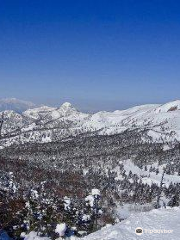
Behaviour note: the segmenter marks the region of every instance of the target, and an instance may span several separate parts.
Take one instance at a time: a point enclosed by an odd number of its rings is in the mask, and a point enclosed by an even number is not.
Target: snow
[[[24,232],[23,231],[20,235],[21,238],[25,238],[26,237],[26,233]]]
[[[67,102],[66,102],[62,104],[61,107],[62,108],[71,108],[72,107],[71,103]]]
[[[92,189],[92,195],[94,196],[95,195],[99,195],[100,197],[100,191],[97,189]]]
[[[132,213],[130,216],[128,213],[127,219],[116,224],[112,226],[112,225],[108,224],[100,230],[82,238],[72,237],[69,239],[90,240],[140,240],[138,239],[145,240],[170,240],[168,239],[175,240],[179,240],[180,232],[180,207],[170,208],[169,207],[165,209],[154,209],[148,212]],[[36,232],[32,231],[27,235],[25,235],[25,240],[50,240],[50,238],[44,237],[39,237]],[[66,229],[66,223],[57,224],[56,231],[61,238],[64,234]],[[135,230],[140,227],[143,231],[142,235],[136,235]],[[21,234],[24,236],[24,233]]]
[[[172,148],[168,145],[166,143],[163,147],[163,151],[166,151],[171,149]]]
[[[165,103],[167,104],[162,105],[156,109],[156,113],[162,112],[166,112],[171,111],[169,112],[173,111],[180,110],[180,100],[177,100],[169,103]]]
[[[67,210],[69,209],[71,202],[70,197],[69,199],[66,195],[64,198],[64,209]]]
[[[34,199],[37,199],[39,197],[38,192],[39,191],[31,189],[31,194]]]
[[[114,212],[116,212],[116,216],[117,216],[119,220],[123,220],[126,219],[132,214],[136,213],[136,214],[140,212],[146,212],[151,210],[155,208],[154,207],[152,203],[141,204],[137,203],[126,203],[122,205],[117,205],[116,211]],[[162,196],[161,200],[163,198]]]
[[[60,117],[60,113],[57,111],[52,111],[51,116],[52,114],[52,119],[58,119]]]
[[[122,206],[122,207],[117,209],[116,211],[119,219],[123,219],[123,220],[128,218],[130,216],[130,212],[127,208],[126,206]]]
[[[26,234],[24,240],[49,240],[49,238],[47,237],[41,237],[37,235],[37,232],[33,231],[31,231],[27,236]],[[24,235],[24,233],[21,234]]]
[[[59,234],[60,237],[64,236],[65,232],[67,227],[65,223],[60,223],[62,224],[57,224],[55,231],[55,232]]]
[[[148,136],[142,139],[148,142],[148,137],[153,138],[150,140],[157,142],[162,142],[163,140],[170,141],[176,139],[180,141],[180,136],[179,132],[180,128],[180,111],[178,111],[180,108],[180,101],[176,101],[163,105],[152,104],[146,105],[138,106],[125,110],[117,110],[113,112],[104,112],[106,111],[96,113],[91,116],[88,121],[83,124],[89,128],[92,128],[101,130],[100,134],[111,134],[120,133],[128,129],[130,130],[135,128],[145,129],[149,129]],[[172,137],[172,131],[174,131],[174,135]],[[163,125],[164,129],[161,129]]]
[[[46,143],[51,142],[51,138],[47,136],[42,138],[42,143]]]
[[[90,215],[85,214],[82,216],[82,220],[86,222],[86,221],[90,220]]]
[[[94,197],[92,195],[88,195],[85,199],[85,200],[87,203],[88,204],[92,207],[94,206]]]
[[[163,170],[164,165],[158,166],[157,162],[151,165],[147,165],[147,171],[141,169],[137,166],[130,160],[125,160],[124,162],[123,160],[124,170],[125,170],[127,174],[131,171],[134,174],[138,175],[141,179],[144,184],[152,185],[152,183],[157,183],[155,184],[160,185],[161,180],[162,176]],[[168,187],[172,181],[173,184],[174,183],[180,183],[180,176],[174,175],[164,174],[164,181],[163,179],[164,184]],[[157,168],[158,168],[159,172],[157,175],[155,172],[149,172],[149,170],[151,166]]]
[[[95,206],[94,205],[94,201],[96,197],[96,196],[100,196],[100,190],[99,190],[95,188],[91,190],[91,194],[89,195],[85,198],[86,204],[90,206],[91,207]]]
[[[21,139],[21,142],[51,142],[53,137],[52,133],[54,129],[59,129],[58,136],[60,139],[86,132],[98,132],[99,135],[108,135],[121,133],[127,130],[142,130],[142,140],[145,142],[157,142],[166,144],[173,143],[180,140],[180,101],[178,100],[163,105],[155,104],[149,104],[130,108],[126,110],[118,110],[111,112],[102,111],[94,114],[83,113],[76,110],[71,104],[66,102],[58,108],[43,106],[27,110],[21,114],[18,114],[13,111],[5,111],[5,117],[10,123],[10,128],[8,125],[2,129],[5,133],[13,131],[18,126],[21,130],[22,135],[27,132],[30,137]],[[0,147],[3,145],[8,146],[18,141],[17,138],[10,137],[5,143],[2,143]],[[42,137],[48,133],[49,133],[47,138]],[[41,130],[45,127],[44,131]]]
[[[66,102],[62,104],[58,110],[63,116],[66,116],[67,114],[74,115],[75,114],[76,115],[77,114],[77,110],[71,105],[71,103]]]
[[[149,136],[153,139],[151,140],[155,142],[159,140],[157,139],[160,139],[162,135],[162,133],[157,132],[153,130],[149,130],[147,134]]]
[[[180,232],[180,221],[179,223],[180,215],[180,208],[172,208],[153,210],[152,211],[133,214],[131,214],[129,218],[113,226],[109,226],[105,227],[100,230],[85,237],[80,239],[85,240],[140,240],[138,239],[145,240],[170,240],[168,239],[175,240],[179,240]],[[135,229],[139,227],[143,228],[143,235],[136,235]],[[167,233],[163,232],[167,231]]]
[[[39,114],[43,114],[48,115],[46,114],[51,113],[56,110],[56,108],[45,106],[41,106],[41,107],[30,109],[27,110],[23,112],[23,116],[25,116],[33,119],[37,119],[39,118]]]

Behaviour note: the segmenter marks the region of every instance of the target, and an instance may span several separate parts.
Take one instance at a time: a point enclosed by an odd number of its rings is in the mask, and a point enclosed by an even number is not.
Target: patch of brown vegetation
[[[173,106],[175,107],[171,107],[168,111],[168,112],[173,111],[174,111],[178,110],[177,106]]]

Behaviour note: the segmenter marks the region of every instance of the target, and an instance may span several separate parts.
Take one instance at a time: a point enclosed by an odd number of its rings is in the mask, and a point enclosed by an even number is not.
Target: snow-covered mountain
[[[98,217],[98,229],[110,223],[115,224],[104,228],[92,234],[92,229],[87,228],[87,232],[83,233],[84,229],[78,226],[79,233],[90,235],[81,239],[88,240],[106,240],[137,239],[142,237],[135,234],[135,228],[151,229],[174,230],[172,234],[143,233],[142,239],[178,239],[177,223],[180,215],[179,208],[170,209],[169,207],[179,206],[180,176],[180,101],[174,101],[162,105],[158,104],[153,104],[138,106],[124,110],[117,110],[113,112],[98,112],[94,114],[83,113],[74,108],[70,103],[64,103],[58,108],[43,106],[25,110],[22,114],[11,110],[0,112],[0,149],[1,157],[0,166],[4,173],[1,184],[4,190],[12,176],[16,185],[27,192],[31,189],[32,183],[38,188],[39,194],[47,192],[48,197],[50,190],[53,195],[53,199],[63,199],[72,196],[72,203],[77,203],[77,195],[81,206],[86,206],[82,202],[82,196],[86,197],[89,192],[94,188],[99,190],[101,195],[102,215]],[[153,208],[167,206],[167,209],[149,211]],[[34,233],[26,239],[36,238],[38,234]],[[72,223],[73,228],[77,222],[76,216]],[[90,210],[84,209],[85,218]],[[87,199],[93,199],[90,193]],[[10,189],[10,195],[14,191]],[[38,187],[42,186],[43,191]],[[48,200],[50,204],[54,203]]]
[[[20,100],[15,98],[6,98],[4,99],[0,99],[0,111],[9,110],[13,110],[19,113],[21,113],[26,110],[30,108],[33,108],[37,106],[34,103],[27,101]]]
[[[3,144],[10,144],[17,141],[17,137],[23,142],[49,142],[63,139],[69,137],[76,136],[80,134],[86,134],[88,133],[102,135],[109,135],[118,134],[127,131],[138,131],[142,132],[142,140],[150,142],[176,142],[180,141],[180,99],[163,105],[157,104],[152,104],[133,107],[126,110],[117,110],[113,112],[100,112],[93,114],[82,113],[77,110],[69,103],[64,103],[58,108],[43,106],[36,108],[29,109],[20,114],[14,111],[4,111],[4,114],[0,113],[0,114],[4,116],[4,121],[2,129],[2,138]]]

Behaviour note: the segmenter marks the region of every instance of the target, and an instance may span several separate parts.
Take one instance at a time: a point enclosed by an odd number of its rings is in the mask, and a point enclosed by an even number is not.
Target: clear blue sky
[[[21,0],[0,0],[0,97],[14,97],[41,103],[57,104],[69,100],[81,109],[94,110],[101,110],[119,109],[138,104],[165,102],[180,98],[180,1],[152,0],[63,0]]]

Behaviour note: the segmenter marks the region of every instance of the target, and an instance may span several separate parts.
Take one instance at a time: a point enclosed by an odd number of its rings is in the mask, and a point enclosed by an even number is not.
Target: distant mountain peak
[[[35,104],[29,101],[26,101],[15,98],[2,98],[4,99],[0,99],[0,111],[11,110],[15,111],[16,112],[21,113],[26,110],[31,108],[35,108],[36,106]]]
[[[30,105],[35,106],[35,104],[29,101],[22,100],[15,98],[2,98],[1,100],[0,98],[0,102],[11,103],[22,103]]]
[[[74,108],[74,107],[71,103],[67,102],[66,102],[62,104],[59,109],[61,112],[68,113],[77,112],[76,108]]]
[[[72,108],[73,107],[71,103],[67,102],[64,102],[61,106],[61,107],[66,108]]]

